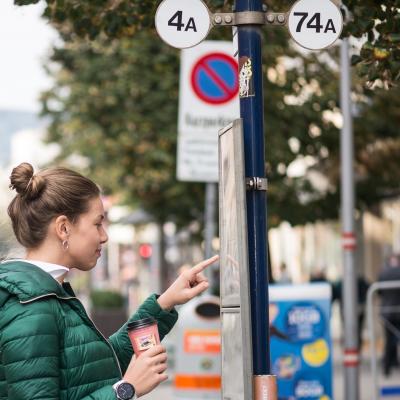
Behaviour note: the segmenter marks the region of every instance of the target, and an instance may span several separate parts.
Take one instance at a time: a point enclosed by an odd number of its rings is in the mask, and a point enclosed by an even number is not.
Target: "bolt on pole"
[[[341,45],[341,78],[340,82],[341,100],[341,106],[343,118],[343,126],[341,132],[341,205],[343,257],[343,278],[342,293],[344,320],[344,367],[345,371],[344,398],[348,400],[359,400],[359,372],[358,368],[359,362],[358,323],[357,276],[355,266],[355,257],[356,239],[354,231],[354,173],[353,169],[354,157],[354,148],[351,103],[351,81],[348,39],[343,39]]]
[[[238,25],[240,115],[243,120],[244,136],[245,172],[247,179],[251,177],[265,179],[265,153],[264,148],[263,107],[262,58],[261,49],[262,43],[261,26],[256,24]],[[256,190],[247,190],[246,196],[247,208],[250,291],[253,353],[253,375],[269,375],[271,371],[269,341],[268,293],[267,248],[266,190]],[[261,0],[236,0],[235,13],[254,12],[264,12]]]

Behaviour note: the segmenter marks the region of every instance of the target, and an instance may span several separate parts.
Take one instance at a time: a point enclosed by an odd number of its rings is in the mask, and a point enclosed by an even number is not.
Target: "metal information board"
[[[251,344],[250,319],[250,302],[248,268],[247,233],[246,200],[245,196],[246,192],[244,166],[243,128],[241,119],[237,119],[219,132],[219,186],[220,206],[219,210],[220,248],[221,315],[222,343],[222,400],[247,400],[253,398],[252,348]]]

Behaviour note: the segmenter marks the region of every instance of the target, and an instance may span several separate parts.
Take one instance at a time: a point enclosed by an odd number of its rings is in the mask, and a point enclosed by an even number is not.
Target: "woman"
[[[23,163],[12,170],[10,187],[18,193],[7,208],[17,240],[26,248],[26,257],[22,260],[8,261],[0,264],[0,400],[128,400],[146,394],[167,378],[165,373],[167,356],[164,348],[160,345],[151,348],[135,359],[125,325],[107,340],[99,332],[90,319],[68,283],[63,281],[72,267],[87,272],[94,267],[108,238],[103,225],[105,214],[98,187],[90,180],[75,172],[64,168],[50,168],[34,174],[31,164]],[[152,316],[157,319],[161,338],[170,331],[177,319],[175,305],[184,303],[204,291],[208,286],[208,282],[201,273],[206,267],[216,261],[218,257],[213,257],[182,273],[172,285],[161,296],[151,295],[130,320]]]

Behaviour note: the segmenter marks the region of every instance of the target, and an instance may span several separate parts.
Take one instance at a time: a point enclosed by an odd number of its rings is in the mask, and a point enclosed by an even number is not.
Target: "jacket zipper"
[[[117,364],[120,374],[121,379],[122,377],[122,370],[117,356],[113,347],[107,338],[102,334],[93,321],[89,316],[84,308],[83,304],[82,303],[78,298],[74,297],[61,297],[59,296],[55,293],[47,293],[49,294],[42,295],[32,299],[24,301],[20,301],[21,304],[25,304],[30,303],[42,298],[55,296],[59,299],[66,300],[77,300],[80,305],[81,305],[83,310],[84,310],[86,317],[90,320],[98,334],[103,338],[110,348],[112,350],[113,356]]]

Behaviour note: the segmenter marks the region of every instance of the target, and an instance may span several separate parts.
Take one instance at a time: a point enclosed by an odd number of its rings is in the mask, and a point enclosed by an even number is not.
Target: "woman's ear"
[[[55,220],[55,231],[60,241],[64,241],[67,240],[70,232],[70,222],[68,219],[65,215],[60,215],[62,216],[58,216]]]

